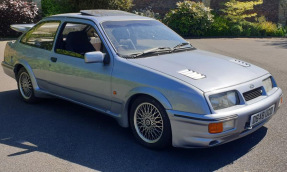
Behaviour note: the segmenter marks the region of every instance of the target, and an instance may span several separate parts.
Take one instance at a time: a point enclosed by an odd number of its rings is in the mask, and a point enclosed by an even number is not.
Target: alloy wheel
[[[134,123],[137,134],[146,142],[149,143],[154,143],[158,141],[161,137],[163,133],[164,129],[163,119],[161,114],[157,107],[150,103],[145,103],[138,105],[134,113]]]
[[[23,98],[27,99],[31,98],[31,97],[33,93],[33,88],[31,80],[29,74],[25,72],[22,72],[19,77],[19,82],[18,82],[21,95],[23,96]]]

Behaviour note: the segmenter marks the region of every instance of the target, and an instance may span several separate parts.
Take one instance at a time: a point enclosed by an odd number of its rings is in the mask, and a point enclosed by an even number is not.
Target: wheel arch
[[[25,68],[22,64],[18,63],[20,64],[16,64],[14,68],[14,70],[15,78],[18,79],[17,77],[18,73],[21,68]]]
[[[129,127],[129,112],[131,107],[134,100],[141,96],[147,96],[152,98],[159,102],[165,109],[172,109],[172,106],[166,97],[159,91],[155,89],[146,87],[141,87],[131,90],[126,96],[125,103],[123,107],[121,119],[120,117],[118,121],[119,123],[122,127]]]
[[[18,78],[17,76],[19,71],[22,67],[25,68],[25,69],[28,73],[32,82],[33,87],[35,91],[40,89],[39,88],[39,87],[37,83],[36,78],[31,67],[28,63],[29,62],[27,62],[23,60],[19,60],[18,62],[17,60],[14,66],[14,69],[15,77],[18,83]]]

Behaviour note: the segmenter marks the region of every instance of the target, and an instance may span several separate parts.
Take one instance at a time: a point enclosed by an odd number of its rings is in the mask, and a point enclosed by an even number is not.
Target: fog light
[[[209,133],[216,134],[214,133],[219,133],[223,132],[223,123],[221,122],[219,123],[210,123],[208,127],[209,131]]]
[[[216,134],[214,133],[219,133],[230,130],[234,128],[235,128],[235,120],[231,120],[227,121],[218,123],[210,123],[208,127],[209,129],[209,133]]]
[[[234,120],[230,120],[230,121],[223,122],[223,131],[227,131],[233,129],[234,127]]]

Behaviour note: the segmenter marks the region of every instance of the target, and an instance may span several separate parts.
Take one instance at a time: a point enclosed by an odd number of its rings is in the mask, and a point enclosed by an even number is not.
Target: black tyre
[[[17,80],[18,90],[20,95],[25,102],[31,103],[35,103],[38,99],[35,97],[34,92],[34,91],[30,76],[26,70],[25,68],[22,68],[18,71],[17,76]]]
[[[172,138],[170,122],[167,114],[163,106],[156,100],[150,97],[146,96],[141,96],[134,101],[130,110],[129,120],[130,124],[133,134],[138,142],[143,145],[149,148],[160,149],[168,147],[171,145],[171,138]]]

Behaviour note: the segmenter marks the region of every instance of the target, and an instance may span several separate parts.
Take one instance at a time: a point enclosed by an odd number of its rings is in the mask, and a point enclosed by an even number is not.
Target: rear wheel
[[[34,94],[34,91],[32,83],[30,76],[26,70],[25,68],[21,68],[18,72],[17,76],[18,90],[21,96],[24,101],[29,103],[33,103],[37,101],[37,99]]]
[[[150,148],[165,148],[171,145],[171,131],[170,122],[166,112],[163,106],[159,102],[152,98],[146,96],[142,96],[135,100],[131,107],[130,114],[130,123],[132,131],[137,141],[143,145]]]

